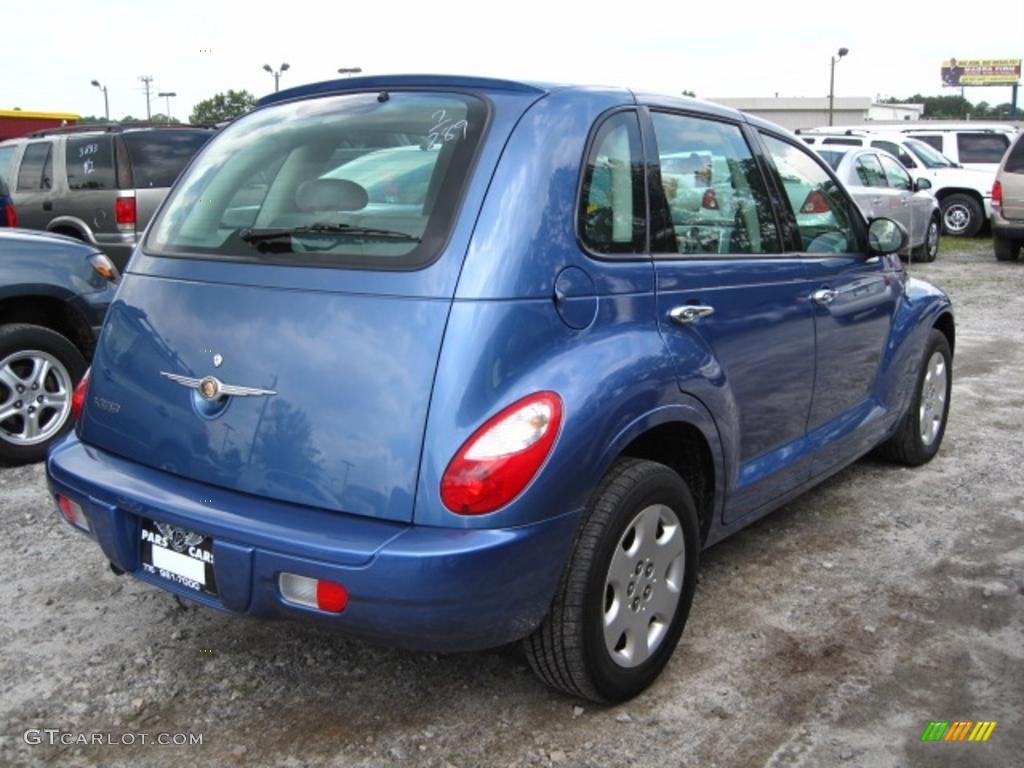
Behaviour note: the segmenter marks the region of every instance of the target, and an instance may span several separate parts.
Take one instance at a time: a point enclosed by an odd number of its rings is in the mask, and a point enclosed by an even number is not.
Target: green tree
[[[232,119],[250,110],[255,106],[256,100],[254,96],[246,90],[237,91],[230,90],[226,92],[217,94],[196,104],[190,116],[190,124],[211,125],[226,120]]]
[[[167,116],[161,113],[155,113],[150,117],[150,122],[160,124],[180,124],[180,120],[176,118]]]
[[[688,90],[682,90],[681,95],[693,98],[696,98],[696,94],[694,91],[686,89]]]

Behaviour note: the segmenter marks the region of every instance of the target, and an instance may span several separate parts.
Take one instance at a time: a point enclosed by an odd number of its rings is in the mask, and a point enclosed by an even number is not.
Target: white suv
[[[926,142],[950,159],[967,168],[996,172],[1003,157],[1016,136],[1017,130],[1010,125],[964,123],[938,126],[933,127],[924,125],[897,127],[897,131],[911,137]]]
[[[991,191],[995,176],[994,172],[961,167],[926,143],[895,131],[884,132],[853,128],[834,128],[802,129],[795,132],[807,143],[816,147],[827,145],[870,147],[886,150],[897,158],[915,180],[925,178],[930,181],[933,193],[941,206],[944,233],[954,236],[975,236],[991,217]]]

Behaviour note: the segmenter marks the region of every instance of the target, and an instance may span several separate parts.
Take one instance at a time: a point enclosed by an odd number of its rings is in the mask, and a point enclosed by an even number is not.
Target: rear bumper
[[[1024,221],[1016,220],[1009,220],[1003,217],[999,211],[994,211],[991,218],[991,222],[993,235],[1008,239],[1024,239]]]
[[[574,512],[533,525],[507,529],[453,529],[408,525],[284,504],[199,484],[122,459],[81,443],[72,433],[52,449],[47,460],[47,478],[51,492],[65,495],[82,505],[92,529],[90,535],[114,565],[146,582],[214,608],[261,618],[297,618],[325,624],[351,636],[417,650],[452,651],[491,648],[529,635],[545,615],[573,539],[578,513]],[[217,597],[213,597],[143,572],[140,566],[140,527],[143,517],[166,522],[213,537]],[[330,614],[285,602],[278,589],[278,576],[282,571],[340,582],[350,592],[349,604],[341,614]]]

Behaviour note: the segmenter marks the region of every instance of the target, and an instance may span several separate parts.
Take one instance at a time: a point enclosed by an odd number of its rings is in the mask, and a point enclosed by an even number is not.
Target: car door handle
[[[714,307],[703,305],[683,305],[672,308],[668,314],[672,321],[680,325],[685,325],[690,324],[702,318],[710,316],[714,313]]]
[[[823,306],[827,306],[833,302],[838,294],[837,290],[831,289],[821,289],[812,293],[811,296],[812,300],[816,303]]]
[[[872,204],[877,205],[881,205],[883,202],[883,198],[879,197],[875,197],[877,198],[872,199]]]

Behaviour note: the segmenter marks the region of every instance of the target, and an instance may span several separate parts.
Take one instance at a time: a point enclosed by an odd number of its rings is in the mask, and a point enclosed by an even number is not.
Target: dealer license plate
[[[212,595],[217,595],[214,571],[213,542],[212,538],[166,523],[143,519],[140,534],[142,568],[145,573],[157,576],[192,590]]]

